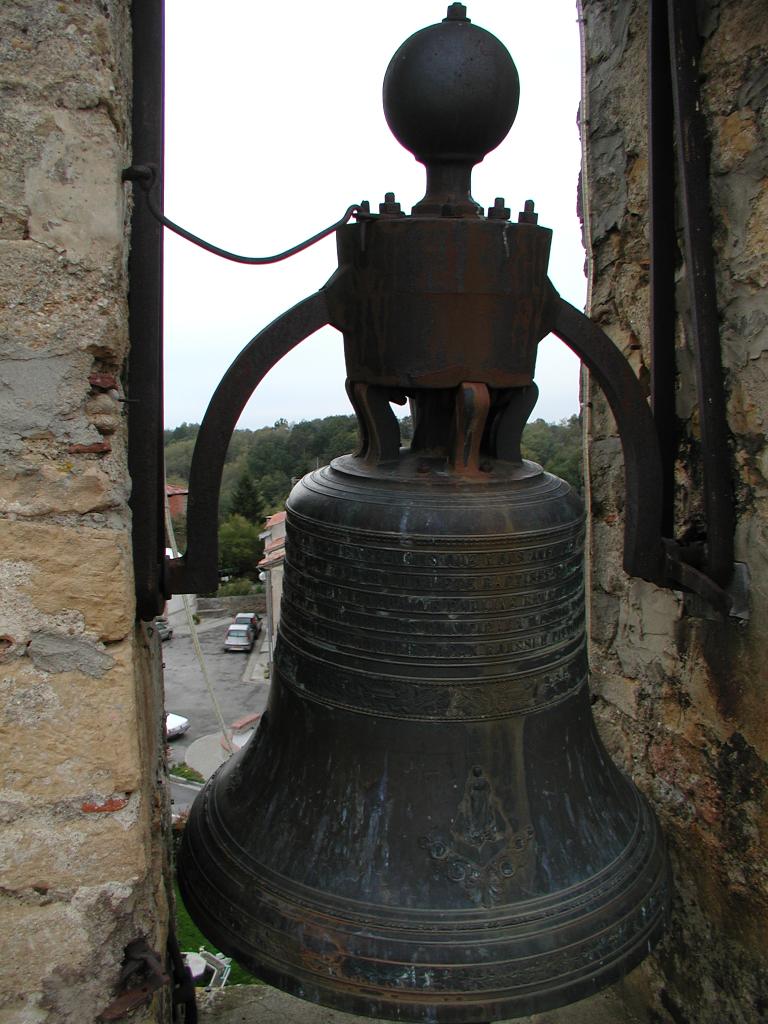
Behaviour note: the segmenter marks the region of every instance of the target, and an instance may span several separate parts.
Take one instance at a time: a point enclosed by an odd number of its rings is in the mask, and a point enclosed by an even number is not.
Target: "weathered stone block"
[[[722,116],[714,118],[713,170],[723,173],[733,170],[741,165],[744,161],[755,149],[759,140],[759,136],[754,113],[750,110],[736,110],[726,116]]]
[[[37,906],[33,903],[20,903],[4,898],[0,904],[3,924],[3,953],[0,981],[0,1022],[18,1024],[25,1020],[39,1024],[48,1020],[48,1014],[41,1004],[46,978],[61,970],[67,961],[74,972],[88,963],[91,956],[91,942],[86,925],[78,913],[66,904],[38,901]],[[38,940],[43,933],[46,937],[45,945]]]
[[[34,632],[28,647],[28,654],[36,668],[41,671],[50,673],[79,672],[95,678],[103,676],[114,664],[114,658],[105,651],[84,640],[43,631]]]
[[[84,1024],[97,1021],[118,990],[125,948],[130,941],[145,935],[150,945],[158,948],[154,927],[137,912],[137,894],[145,900],[144,886],[111,882],[79,889],[74,895],[31,892],[23,902],[3,896],[0,905],[0,915],[4,928],[3,957],[0,966],[0,1024]],[[147,1006],[138,1008],[129,1019],[136,1024],[155,1024],[163,1019],[159,1011],[160,1004],[155,1001]],[[166,914],[165,901],[162,897],[157,906],[158,916]]]
[[[626,578],[622,565],[623,541],[623,529],[616,515],[611,519],[596,519],[591,525],[591,543],[590,556],[593,560],[592,571],[593,586],[606,594],[618,594],[623,591]]]
[[[23,814],[4,826],[0,835],[0,861],[5,892],[78,888],[86,879],[89,886],[111,882],[129,882],[145,873],[147,866],[148,841],[140,814],[141,799],[138,793],[124,794],[94,794],[92,799],[67,802],[29,814]]]
[[[590,383],[590,436],[596,439],[616,436],[616,426],[614,417],[599,385],[592,377]]]
[[[4,520],[0,522],[0,550],[4,563],[9,606],[16,605],[16,623],[7,631],[16,636],[29,634],[34,628],[45,628],[45,615],[58,616],[68,612],[71,620],[82,622],[81,629],[94,634],[106,643],[127,637],[133,628],[133,593],[130,539],[127,532],[115,530],[100,530]],[[0,564],[0,589],[3,582],[2,562]]]
[[[122,147],[115,139],[114,127],[105,111],[100,118],[90,113],[77,113],[61,110],[54,112],[55,128],[45,140],[39,161],[28,170],[26,185],[26,204],[29,210],[28,232],[30,238],[65,251],[71,260],[97,261],[103,253],[121,255],[125,198],[120,173],[125,158]]]
[[[52,108],[96,110],[99,106],[109,111],[118,133],[125,134],[130,91],[130,61],[126,62],[126,43],[130,38],[130,25],[127,5],[118,0],[49,3],[41,5],[30,0],[6,0],[3,6],[4,30],[0,39],[0,59],[12,98],[44,104]]]
[[[84,381],[90,371],[92,360],[86,352],[73,355],[46,356],[38,351],[33,358],[14,359],[8,356],[0,365],[0,388],[4,394],[4,430],[18,438],[62,435],[70,442],[98,439],[98,434],[85,419],[79,422],[72,422],[83,403]],[[35,387],[30,389],[30,380],[34,380]]]
[[[74,657],[95,669],[98,655],[107,656],[113,667],[97,677],[67,671],[49,675],[19,661],[15,661],[13,674],[0,675],[0,733],[5,749],[13,751],[13,757],[5,759],[0,768],[0,788],[9,798],[33,801],[35,805],[88,796],[91,792],[105,794],[132,792],[140,787],[143,770],[137,725],[138,705],[132,660],[132,643],[128,641],[111,646],[108,654],[94,650],[86,653],[83,647],[65,652],[65,660]]]
[[[602,517],[612,521],[609,516],[618,514],[623,510],[625,501],[625,481],[623,467],[623,452],[621,443],[618,437],[614,436],[593,442],[590,451],[590,475],[600,493],[600,505],[599,512]]]
[[[33,517],[56,514],[82,514],[104,511],[124,505],[128,497],[128,488],[125,481],[115,482],[100,463],[65,455],[33,465],[16,460],[0,468],[0,513]]]
[[[668,940],[647,967],[655,983],[647,994],[650,1019],[742,1024],[758,1019],[768,1005],[765,923],[768,909],[764,839],[758,839],[768,808],[766,793],[768,734],[764,706],[768,685],[764,642],[768,627],[764,524],[768,519],[764,467],[767,392],[768,284],[768,188],[765,184],[768,28],[759,0],[693,4],[704,43],[701,65],[701,108],[712,140],[711,196],[715,230],[713,239],[725,385],[732,444],[737,558],[749,562],[753,580],[750,622],[695,617],[679,595],[624,578],[618,570],[620,519],[606,438],[612,431],[598,401],[592,411],[593,586],[591,659],[598,697],[594,710],[607,745],[656,804],[675,858],[677,894]],[[602,326],[627,350],[635,373],[644,382],[648,349],[647,259],[648,211],[645,186],[646,68],[637,58],[645,48],[647,5],[587,0],[584,6],[589,97],[588,180],[593,186],[587,198],[595,231],[593,302]],[[693,540],[706,536],[707,524],[702,495],[701,414],[690,325],[690,293],[684,260],[677,272],[675,345],[678,457],[675,472],[675,536]],[[600,208],[618,228],[603,236]],[[621,182],[618,153],[627,155]]]
[[[105,252],[98,268],[88,268],[48,246],[32,241],[0,241],[0,283],[5,301],[0,306],[0,349],[9,358],[33,361],[81,351],[88,352],[93,359],[111,357],[111,372],[120,371],[127,342],[127,306],[124,295],[113,299],[114,294],[127,288],[121,250]],[[83,395],[89,390],[88,377],[95,368],[92,363],[85,368],[81,386]]]
[[[672,591],[660,589],[642,580],[632,579],[628,585],[626,598],[621,604],[615,649],[625,675],[636,678],[645,676],[654,664],[673,671],[677,660],[677,653],[674,640],[674,627],[681,614],[682,602],[679,596]]]
[[[0,111],[0,143],[4,156],[0,169],[0,239],[23,239],[27,237],[28,209],[26,203],[25,179],[28,168],[39,160],[45,138],[55,125],[50,110],[27,102],[17,97],[4,103]]]
[[[616,597],[596,590],[591,596],[592,608],[592,640],[604,646],[610,644],[615,637],[618,627],[619,605]]]
[[[764,180],[753,197],[750,206],[750,215],[747,222],[746,235],[740,261],[735,262],[735,269],[738,277],[756,288],[765,289],[768,284],[768,180]]]
[[[636,716],[637,712],[638,691],[637,680],[620,676],[617,672],[610,672],[600,674],[600,697],[624,715],[631,718]]]

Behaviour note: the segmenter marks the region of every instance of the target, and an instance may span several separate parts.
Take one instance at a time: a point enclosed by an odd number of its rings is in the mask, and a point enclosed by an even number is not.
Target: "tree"
[[[256,525],[260,526],[265,516],[264,502],[260,492],[252,476],[245,469],[241,474],[230,498],[228,508],[230,516],[235,515],[241,516]]]
[[[290,448],[290,430],[281,428],[276,430],[270,429],[257,432],[253,438],[253,442],[248,455],[248,469],[256,480],[272,472],[281,472],[289,479],[294,473],[294,462]]]
[[[557,423],[549,423],[540,418],[526,425],[522,440],[522,455],[540,464],[545,470],[563,478],[579,491],[582,486],[582,449],[581,420],[576,414]]]
[[[172,442],[190,439],[194,441],[199,430],[199,425],[184,422],[176,428],[164,430],[164,442],[166,446]]]
[[[174,480],[180,483],[188,481],[195,441],[194,437],[193,438],[174,439],[167,443],[164,449],[166,473],[168,480]]]
[[[219,527],[219,564],[221,569],[232,575],[254,579],[258,578],[258,563],[263,556],[263,543],[259,536],[259,527],[240,515],[231,515]]]
[[[274,427],[235,431],[228,449],[222,476],[221,507],[227,515],[237,514],[257,523],[263,515],[281,508],[290,491],[292,481],[339,456],[356,450],[358,430],[356,418],[351,415],[338,415],[290,424],[283,419],[277,420]],[[577,489],[581,489],[581,423],[577,415],[555,424],[537,418],[525,427],[522,443],[523,455],[571,483]],[[199,428],[194,424],[184,424],[165,433],[165,453],[168,478],[180,483],[187,482],[195,436]],[[401,437],[406,444],[412,436],[412,421],[407,415],[400,422]],[[262,504],[257,513],[257,496]]]
[[[259,482],[259,487],[268,508],[271,512],[282,507],[291,490],[291,479],[286,473],[275,470],[262,476]]]

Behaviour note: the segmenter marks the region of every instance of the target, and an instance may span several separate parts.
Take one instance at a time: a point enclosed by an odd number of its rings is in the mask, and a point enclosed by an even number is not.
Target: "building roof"
[[[264,569],[271,569],[283,564],[285,551],[280,551],[282,552],[267,556],[258,563],[258,566]]]
[[[258,563],[260,567],[269,568],[279,565],[283,562],[285,555],[285,535],[274,539],[268,539],[265,546],[263,559]],[[269,536],[267,532],[266,536]]]

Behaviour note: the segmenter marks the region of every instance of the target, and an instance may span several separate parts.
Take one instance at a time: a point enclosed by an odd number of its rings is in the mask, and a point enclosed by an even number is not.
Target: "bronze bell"
[[[179,875],[184,901],[206,936],[253,973],[297,996],[361,1014],[410,1021],[479,1022],[528,1014],[583,998],[622,976],[645,956],[662,931],[669,898],[668,865],[657,823],[644,799],[608,758],[592,722],[584,645],[583,506],[569,486],[520,456],[520,434],[535,401],[535,345],[554,327],[565,337],[569,320],[546,275],[551,232],[538,225],[530,203],[515,225],[500,204],[486,217],[470,195],[471,167],[503,139],[515,118],[518,74],[504,46],[453,4],[445,21],[414,34],[394,56],[383,86],[387,118],[397,137],[427,166],[427,195],[406,217],[393,200],[338,231],[340,269],[324,289],[330,321],[344,333],[349,393],[360,423],[361,449],[302,479],[287,501],[284,595],[268,709],[252,742],[217,771],[193,806],[180,854]],[[408,401],[414,417],[414,440],[403,449],[391,403]]]

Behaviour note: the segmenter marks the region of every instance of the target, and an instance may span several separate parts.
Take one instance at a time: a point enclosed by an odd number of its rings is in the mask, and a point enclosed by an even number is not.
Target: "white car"
[[[250,627],[254,633],[254,634],[258,632],[258,627],[260,620],[259,616],[255,613],[251,612],[240,612],[235,615],[234,624],[239,625],[246,625]]]
[[[190,723],[187,718],[173,713],[166,713],[165,723],[166,731],[166,738],[171,739],[176,738],[184,734],[188,730]]]

